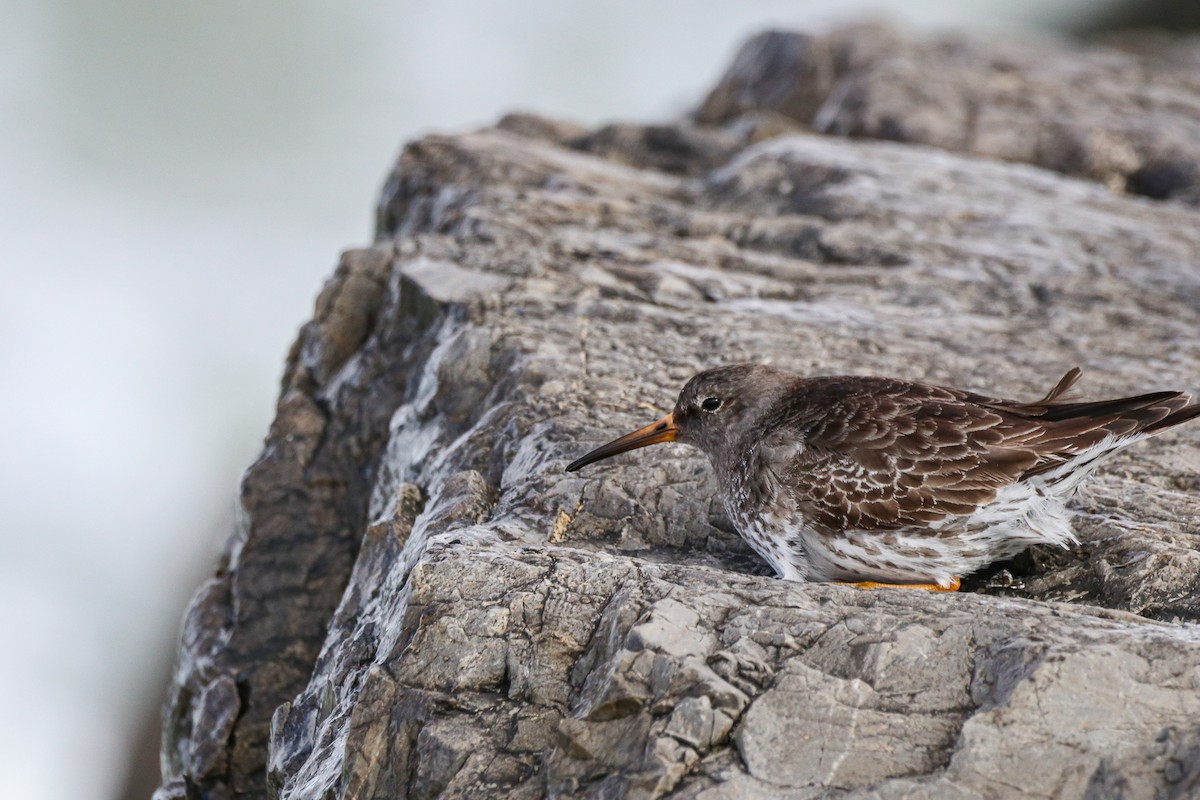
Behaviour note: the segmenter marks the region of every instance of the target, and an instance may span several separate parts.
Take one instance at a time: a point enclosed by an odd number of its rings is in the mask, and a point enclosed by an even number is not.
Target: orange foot
[[[949,586],[944,587],[936,583],[918,584],[901,584],[866,581],[860,582],[840,582],[844,585],[848,585],[863,589],[895,588],[904,589],[918,589],[931,591],[954,592],[959,590],[961,584],[959,578],[953,577]]]

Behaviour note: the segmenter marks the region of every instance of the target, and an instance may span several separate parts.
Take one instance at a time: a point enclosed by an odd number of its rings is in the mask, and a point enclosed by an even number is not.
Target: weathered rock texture
[[[775,115],[822,133],[897,140],[1036,165],[1060,172],[1100,180],[1115,189],[1200,205],[1200,49],[1193,40],[1146,34],[1122,37],[1129,49],[1077,49],[1034,37],[986,44],[961,38],[913,40],[887,28],[854,28],[824,36],[769,31],[749,43],[695,116],[702,123],[727,123],[746,115]]]
[[[1200,790],[1200,430],[1185,430],[1145,443],[1105,468],[1078,499],[1080,548],[1034,554],[974,580],[958,596],[777,582],[729,530],[702,455],[678,445],[634,453],[572,476],[561,469],[570,458],[663,412],[692,372],[717,363],[763,359],[800,372],[890,374],[1033,398],[1078,363],[1089,395],[1197,386],[1200,374],[1200,211],[1120,193],[1159,145],[1194,168],[1200,85],[1117,52],[963,42],[919,43],[873,28],[816,39],[776,33],[753,41],[692,123],[585,130],[527,116],[467,136],[429,137],[407,147],[383,193],[376,245],[345,255],[290,356],[276,421],[244,484],[245,521],[188,614],[167,716],[162,797],[621,797],[751,798],[1192,797]],[[765,107],[833,132],[899,137],[922,145],[831,138],[764,115]],[[1122,157],[1096,169],[1083,129],[1105,141],[1123,131]],[[965,105],[916,102],[923,96],[976,98]],[[1042,157],[1072,151],[1082,167]]]

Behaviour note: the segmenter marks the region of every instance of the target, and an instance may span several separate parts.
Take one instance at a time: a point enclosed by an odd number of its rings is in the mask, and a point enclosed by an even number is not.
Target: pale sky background
[[[0,634],[5,711],[0,717],[0,798],[115,798],[138,721],[161,700],[158,687],[186,599],[213,563],[232,516],[240,472],[253,460],[269,423],[285,353],[342,249],[370,242],[375,195],[403,142],[431,130],[458,130],[489,123],[508,110],[527,110],[588,123],[617,119],[652,121],[674,117],[701,99],[745,37],[769,26],[815,29],[879,11],[916,28],[1043,26],[1104,1],[978,0],[857,3],[850,0],[635,2],[313,2],[0,0],[0,421]]]

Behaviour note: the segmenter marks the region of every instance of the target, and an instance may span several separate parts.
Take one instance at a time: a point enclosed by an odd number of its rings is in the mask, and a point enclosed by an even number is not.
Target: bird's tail
[[[1186,405],[1192,399],[1187,395],[1182,395],[1185,402],[1184,407],[1169,414],[1159,421],[1144,428],[1143,432],[1152,435],[1166,430],[1187,422],[1200,416],[1200,404]]]
[[[1077,381],[1081,373],[1075,367],[1041,400],[1012,411],[1028,418],[1036,418],[1044,424],[1034,445],[1041,456],[1038,463],[1025,472],[1026,477],[1043,474],[1051,481],[1072,476],[1072,484],[1109,456],[1135,442],[1200,417],[1200,404],[1192,404],[1190,395],[1179,391],[1163,391],[1129,397],[1087,402],[1056,402]]]

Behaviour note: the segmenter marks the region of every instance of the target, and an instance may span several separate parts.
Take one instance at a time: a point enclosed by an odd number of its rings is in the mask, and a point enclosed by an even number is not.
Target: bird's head
[[[684,386],[671,413],[653,423],[597,448],[569,465],[567,471],[575,471],[587,465],[614,455],[661,442],[678,441],[698,447],[712,458],[718,453],[727,452],[766,423],[766,417],[797,379],[795,375],[768,366],[752,364],[738,364],[709,370],[697,374]]]

